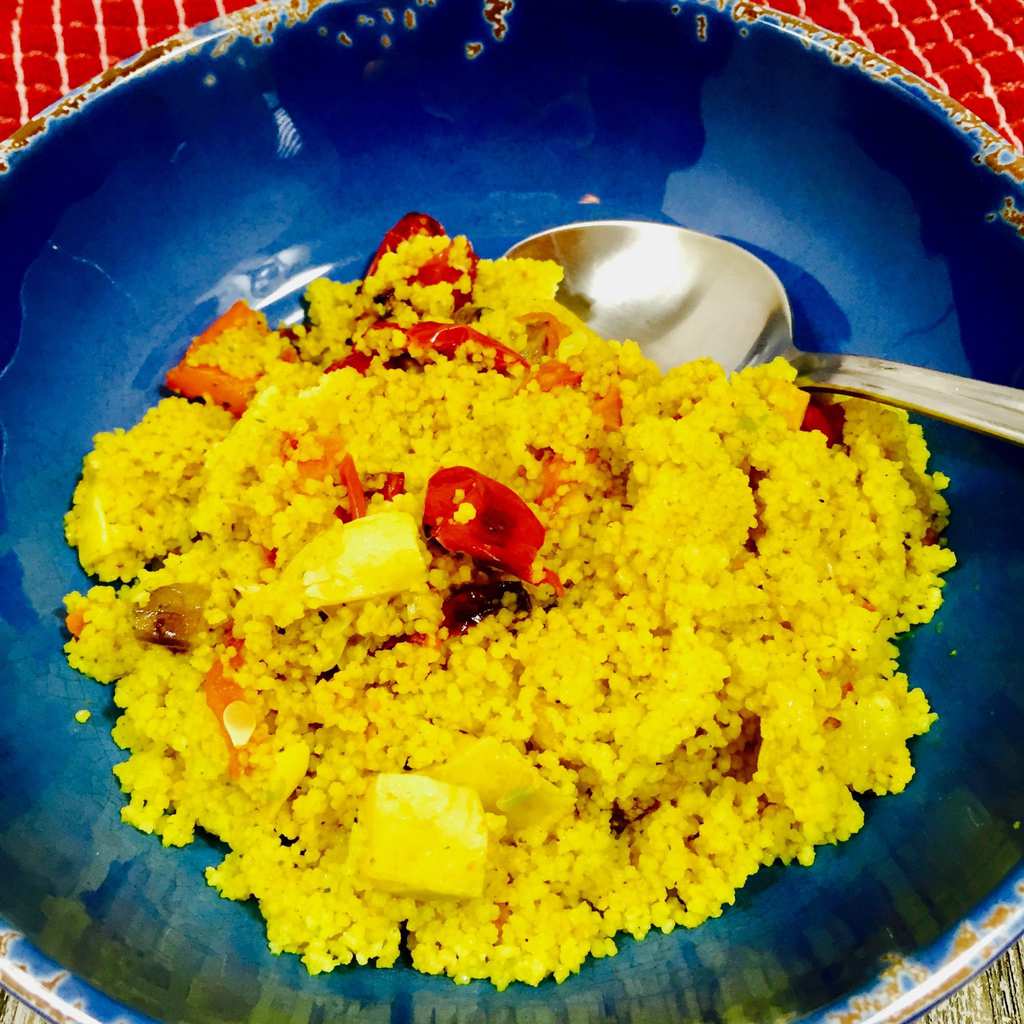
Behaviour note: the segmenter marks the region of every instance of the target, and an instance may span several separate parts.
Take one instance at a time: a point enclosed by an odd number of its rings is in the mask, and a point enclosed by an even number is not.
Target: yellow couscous
[[[361,283],[313,282],[304,324],[275,329],[239,302],[196,339],[166,381],[171,390],[133,427],[97,436],[66,520],[67,538],[98,585],[66,597],[69,663],[114,689],[125,821],[175,846],[191,842],[200,827],[231,847],[207,880],[224,898],[259,901],[271,951],[299,953],[311,973],[354,962],[393,965],[404,942],[418,970],[496,984],[567,978],[588,957],[615,954],[617,935],[695,926],[720,914],[754,871],[777,860],[811,865],[817,845],[845,841],[865,822],[857,794],[901,792],[913,775],[907,743],[935,720],[925,697],[898,668],[895,636],[933,617],[954,554],[938,541],[948,511],[920,429],[901,412],[859,400],[808,400],[783,362],[729,376],[707,359],[662,374],[633,343],[602,340],[553,301],[561,269],[529,260],[477,260],[469,243],[416,214],[390,232]]]

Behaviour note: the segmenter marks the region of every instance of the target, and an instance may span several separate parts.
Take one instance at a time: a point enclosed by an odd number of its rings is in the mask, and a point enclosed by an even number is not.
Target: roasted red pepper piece
[[[825,435],[828,447],[832,447],[843,443],[843,434],[845,422],[845,410],[841,404],[831,402],[816,394],[812,394],[800,427],[804,431],[818,430]]]
[[[344,358],[331,363],[324,372],[329,373],[341,370],[347,368],[353,368],[361,375],[365,375],[373,359],[373,355],[357,351],[354,351]]]
[[[358,519],[365,515],[367,504],[364,490],[360,480],[351,454],[346,454],[340,463],[340,478],[347,490],[350,520]]]
[[[511,364],[529,365],[523,356],[492,338],[466,325],[425,321],[404,329],[392,321],[382,321],[374,325],[374,329],[389,329],[398,330],[405,334],[411,354],[416,349],[426,349],[446,358],[453,358],[460,346],[468,342],[494,352],[494,366],[500,372],[506,372]]]
[[[468,467],[458,466],[437,471],[429,480],[425,497],[424,525],[429,535],[449,551],[467,554],[482,563],[503,570],[528,582],[537,582],[533,573],[533,564],[545,539],[545,528],[523,499],[507,486]],[[469,502],[476,510],[475,518],[465,523],[455,522],[454,516],[459,504]]]
[[[388,473],[380,493],[384,499],[389,501],[394,499],[398,495],[405,493],[405,474],[401,472]]]
[[[462,278],[464,272],[451,264],[451,256],[453,245],[449,244],[444,250],[429,259],[419,270],[412,280],[415,284],[430,285],[444,282],[454,284]],[[453,290],[454,310],[459,310],[469,301],[476,278],[479,260],[471,244],[466,240],[469,263],[468,272],[470,287],[468,291]]]
[[[402,242],[417,235],[442,236],[446,234],[444,227],[434,218],[422,213],[409,212],[387,231],[376,251],[366,275],[370,276],[375,273],[382,257],[387,253],[395,251]]]

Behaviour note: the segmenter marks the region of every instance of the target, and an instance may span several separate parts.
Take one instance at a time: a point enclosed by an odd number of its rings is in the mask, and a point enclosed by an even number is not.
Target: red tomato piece
[[[446,234],[444,227],[434,218],[422,213],[409,212],[388,230],[376,251],[366,275],[370,276],[375,273],[382,257],[387,253],[395,251],[402,242],[417,235],[442,236]]]
[[[494,366],[500,372],[506,372],[510,365],[517,364],[524,366],[529,365],[523,356],[492,338],[466,325],[425,321],[404,329],[391,321],[380,321],[373,329],[397,329],[405,334],[411,354],[415,354],[414,349],[426,349],[446,358],[452,358],[463,344],[471,343],[494,353]]]
[[[353,368],[361,375],[365,375],[373,359],[373,355],[357,351],[354,351],[346,357],[336,361],[329,365],[324,372],[329,373],[341,370],[347,368]]]
[[[845,421],[845,410],[841,404],[831,402],[816,393],[812,393],[800,429],[804,431],[818,430],[825,435],[828,447],[842,444]]]
[[[433,475],[428,483],[424,511],[424,525],[429,535],[449,551],[463,553],[487,565],[503,570],[528,582],[534,582],[533,564],[544,542],[545,528],[523,499],[509,487],[468,467],[458,466],[440,470]],[[454,521],[455,511],[462,502],[469,502],[477,510],[474,518],[465,524]],[[456,492],[462,493],[457,501]]]
[[[443,251],[432,257],[424,264],[413,278],[412,282],[423,285],[431,285],[444,282],[454,284],[458,282],[463,275],[463,271],[451,264],[452,243]],[[468,274],[470,281],[469,291],[453,290],[454,308],[457,311],[469,301],[476,278],[479,260],[472,246],[467,240],[469,263]]]

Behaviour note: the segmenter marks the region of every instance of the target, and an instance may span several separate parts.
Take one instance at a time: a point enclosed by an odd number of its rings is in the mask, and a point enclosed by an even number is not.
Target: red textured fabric
[[[776,0],[776,8],[811,20],[830,30],[837,31],[909,68],[965,104],[1024,151],[1024,0]],[[102,69],[182,29],[244,6],[248,0],[0,0],[0,138],[7,136],[23,122],[71,88],[80,85]]]

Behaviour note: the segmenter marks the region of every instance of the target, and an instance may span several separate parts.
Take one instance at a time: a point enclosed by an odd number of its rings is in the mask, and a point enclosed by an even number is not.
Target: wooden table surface
[[[938,1008],[922,1018],[923,1024],[1020,1024],[1024,1019],[1024,941],[1009,951],[986,972]],[[42,1018],[28,1010],[13,998],[0,991],[0,1024],[45,1024]]]

